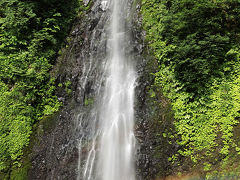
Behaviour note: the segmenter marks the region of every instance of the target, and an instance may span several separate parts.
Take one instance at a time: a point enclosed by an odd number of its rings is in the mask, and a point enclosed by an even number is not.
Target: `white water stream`
[[[110,39],[110,45],[112,48],[112,52],[110,52],[110,56],[108,68],[108,76],[105,87],[100,118],[101,127],[102,131],[100,143],[100,152],[98,162],[98,170],[101,176],[100,180],[134,180],[133,154],[135,141],[133,130],[134,122],[134,86],[136,78],[133,66],[131,64],[124,55],[124,47],[125,33],[122,32],[124,23],[122,19],[123,8],[125,1],[123,0],[115,0],[113,6],[113,10],[111,27],[112,39]]]
[[[127,8],[127,0],[110,0],[108,1],[103,1],[102,4],[104,10],[110,7],[111,15],[111,19],[109,37],[107,43],[108,50],[107,51],[108,56],[105,68],[106,79],[104,83],[104,90],[102,95],[100,92],[100,102],[96,109],[99,115],[93,114],[93,119],[95,131],[92,137],[88,155],[84,164],[84,168],[81,168],[81,153],[83,146],[82,142],[83,137],[79,139],[79,166],[78,170],[84,172],[79,172],[77,180],[135,180],[134,157],[135,143],[135,139],[133,130],[134,126],[134,91],[136,76],[135,70],[130,58],[126,56],[125,47],[127,39],[125,24],[126,24]],[[82,127],[82,119],[79,114],[80,121],[78,126]]]

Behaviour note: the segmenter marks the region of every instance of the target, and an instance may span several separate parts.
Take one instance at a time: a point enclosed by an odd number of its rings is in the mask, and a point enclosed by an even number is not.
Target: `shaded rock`
[[[63,107],[57,116],[52,119],[47,120],[53,124],[50,128],[47,123],[43,124],[44,132],[37,134],[37,140],[32,151],[32,167],[28,176],[30,180],[65,180],[76,179],[81,168],[78,163],[79,153],[79,140],[83,140],[83,145],[81,148],[83,160],[89,150],[88,144],[91,143],[91,131],[92,127],[91,110],[92,106],[87,103],[91,98],[97,103],[98,99],[96,97],[97,91],[101,91],[101,87],[104,86],[103,68],[107,54],[107,40],[109,35],[107,26],[110,20],[110,12],[108,8],[108,3],[104,4],[102,0],[96,0],[88,12],[82,18],[75,22],[73,29],[70,34],[71,40],[63,54],[59,59],[52,72],[52,76],[56,78],[56,85],[62,84],[62,87],[58,87],[56,92],[59,99],[63,103]],[[138,83],[136,89],[136,98],[135,109],[136,123],[135,132],[138,143],[138,148],[136,154],[136,168],[138,180],[155,178],[159,175],[164,176],[169,170],[169,164],[167,160],[169,156],[170,150],[175,148],[175,146],[168,146],[167,140],[156,134],[162,134],[164,126],[161,128],[158,127],[165,123],[159,123],[157,116],[162,114],[158,111],[153,109],[154,105],[149,98],[148,91],[153,82],[153,78],[149,74],[155,70],[149,69],[148,64],[151,58],[142,58],[147,56],[145,50],[144,39],[145,33],[141,30],[140,2],[135,4],[135,7],[132,7],[133,1],[129,1],[129,6],[132,10],[129,16],[133,17],[130,23],[126,24],[129,36],[127,44],[125,48],[129,58],[135,60],[136,69],[138,74]],[[70,88],[66,86],[66,82],[71,82]],[[85,5],[89,4],[89,0],[85,0]]]

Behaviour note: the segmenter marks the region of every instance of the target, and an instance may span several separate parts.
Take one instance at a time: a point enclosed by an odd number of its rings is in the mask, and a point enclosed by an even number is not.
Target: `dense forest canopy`
[[[68,32],[72,21],[75,16],[77,7],[79,7],[79,1],[75,0],[66,1],[62,0],[1,0],[0,3],[0,90],[0,171],[13,163],[17,163],[23,152],[23,148],[27,146],[29,142],[29,137],[31,134],[33,124],[45,116],[56,112],[61,104],[58,102],[57,98],[54,94],[55,87],[54,80],[50,76],[49,72],[53,65],[56,57],[56,52],[61,48],[64,39]]]
[[[163,93],[171,100],[172,108],[174,112],[175,120],[174,124],[177,132],[171,139],[180,145],[179,153],[168,159],[172,161],[177,159],[179,155],[188,157],[197,164],[202,164],[206,171],[211,169],[211,166],[222,160],[223,163],[227,162],[233,155],[236,159],[240,154],[239,134],[240,102],[240,64],[239,60],[240,52],[240,1],[236,0],[142,0],[143,25],[147,33],[147,40],[152,52],[157,60],[159,66],[158,70],[155,74],[155,80],[154,89],[162,89]]]

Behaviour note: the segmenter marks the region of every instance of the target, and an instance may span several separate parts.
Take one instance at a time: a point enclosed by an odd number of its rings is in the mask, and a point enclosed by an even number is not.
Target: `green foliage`
[[[205,170],[209,170],[213,164],[220,160],[225,159],[232,153],[235,154],[239,153],[239,144],[234,139],[233,129],[239,124],[240,110],[240,71],[239,73],[240,61],[239,40],[240,34],[239,30],[240,22],[240,2],[236,0],[202,0],[198,1],[186,0],[143,0],[142,12],[144,29],[147,31],[147,41],[159,63],[159,70],[155,75],[155,85],[162,89],[165,95],[171,100],[172,106],[175,116],[175,127],[178,133],[174,135],[180,139],[177,143],[181,145],[180,154],[191,158],[193,162],[207,162],[203,165]]]
[[[165,66],[169,67],[173,70],[175,79],[179,81],[182,84],[185,91],[192,92],[196,94],[202,94],[211,82],[212,78],[218,77],[222,77],[223,64],[228,61],[231,61],[230,56],[227,60],[225,57],[226,53],[231,49],[232,44],[240,38],[236,35],[237,28],[240,24],[239,17],[239,5],[238,1],[211,1],[203,0],[196,2],[189,0],[173,0],[175,1],[164,0],[160,3],[157,1],[151,0],[153,1],[143,1],[144,11],[143,10],[144,22],[144,27],[148,32],[147,38],[150,42],[155,54],[163,68]]]
[[[64,84],[66,93],[69,95],[72,93],[71,84],[72,84],[71,81],[66,81]]]
[[[21,168],[20,168],[16,166],[12,168],[10,174],[10,178],[7,177],[6,179],[15,180],[24,180],[28,179],[28,171],[30,167],[31,169],[31,161],[27,160],[29,159],[24,159],[23,164],[21,164]]]
[[[85,98],[84,104],[85,106],[92,105],[94,103],[94,99],[92,98]]]
[[[64,1],[50,0],[31,1],[15,0],[1,0],[0,3],[0,90],[0,170],[7,168],[9,161],[18,165],[17,161],[23,153],[22,149],[28,145],[33,125],[36,121],[40,120],[46,115],[52,114],[58,110],[61,105],[54,94],[55,88],[55,80],[50,78],[49,72],[55,59],[57,50],[62,46],[64,38],[68,32],[70,24],[75,16],[76,10],[79,5],[77,0]]]

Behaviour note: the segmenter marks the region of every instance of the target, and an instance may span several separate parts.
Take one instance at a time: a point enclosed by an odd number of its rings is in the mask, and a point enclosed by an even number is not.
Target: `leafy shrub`
[[[49,115],[57,111],[61,105],[54,94],[55,86],[54,80],[50,77],[49,72],[55,59],[57,50],[59,50],[68,31],[71,23],[75,15],[79,2],[78,0],[71,0],[67,1],[59,0],[42,0],[38,1],[12,0],[1,0],[0,3],[0,90],[0,170],[6,168],[10,161],[16,163],[23,152],[23,148],[27,146],[29,142],[29,138],[31,134],[33,124],[39,120],[45,115]]]
[[[162,89],[163,93],[171,100],[173,110],[175,114],[175,126],[178,133],[175,135],[180,139],[177,143],[181,145],[179,152],[182,155],[189,157],[195,162],[206,161],[213,164],[222,159],[227,159],[231,153],[235,154],[239,154],[239,143],[235,140],[233,132],[234,128],[238,125],[239,121],[240,104],[239,100],[240,94],[240,87],[239,83],[240,77],[239,66],[240,58],[239,44],[240,6],[240,2],[236,0],[218,0],[214,1],[204,0],[197,1],[187,0],[143,0],[142,3],[143,26],[147,33],[146,39],[159,64],[159,70],[155,75],[155,85]]]

